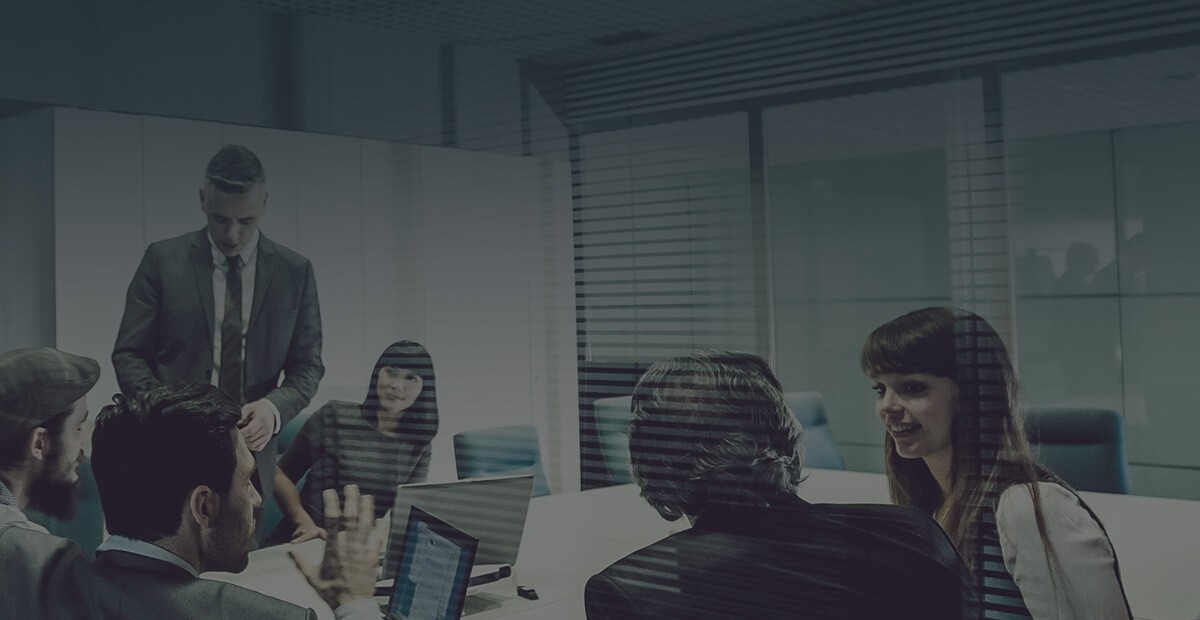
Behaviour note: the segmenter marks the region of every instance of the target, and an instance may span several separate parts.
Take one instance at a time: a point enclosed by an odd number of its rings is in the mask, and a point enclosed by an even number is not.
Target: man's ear
[[[202,528],[211,528],[215,522],[220,510],[221,497],[207,485],[200,485],[192,490],[188,497],[185,516],[189,517]]]
[[[38,427],[29,433],[26,444],[26,454],[36,461],[44,462],[51,444],[49,431],[42,427]]]

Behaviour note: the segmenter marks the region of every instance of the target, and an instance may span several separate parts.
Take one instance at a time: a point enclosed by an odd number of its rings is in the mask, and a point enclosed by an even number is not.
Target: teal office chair
[[[821,394],[815,391],[797,391],[784,393],[785,402],[803,429],[802,443],[803,447],[803,463],[805,467],[841,470],[845,469],[843,458],[831,433]]]
[[[277,439],[278,453],[281,457],[290,444],[295,438],[304,424],[311,416],[315,410],[301,412],[280,430]],[[283,518],[282,511],[273,497],[264,497],[262,511],[263,531],[269,538]],[[297,489],[302,488],[307,476],[307,473],[296,483]]]
[[[104,530],[104,517],[97,486],[89,459],[85,458],[78,467],[79,483],[79,496],[77,512],[75,518],[69,521],[61,521],[29,508],[26,513],[30,520],[43,526],[52,534],[75,541],[85,552],[90,557],[102,541]]]
[[[1026,435],[1039,462],[1078,490],[1125,494],[1129,494],[1129,481],[1121,417],[1116,411],[1104,409],[1062,408],[1031,408],[1026,411],[1024,422]]]
[[[631,417],[632,396],[627,395],[595,399],[593,403],[593,415],[599,445],[599,449],[606,475],[607,484],[611,485],[632,483],[628,434]]]
[[[548,495],[550,491],[540,457],[540,449],[536,429],[531,425],[514,425],[460,432],[453,437],[457,473],[459,479],[512,474],[534,474],[533,497]]]

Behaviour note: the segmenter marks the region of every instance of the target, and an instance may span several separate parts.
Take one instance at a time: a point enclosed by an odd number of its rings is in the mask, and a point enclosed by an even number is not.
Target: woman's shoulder
[[[999,496],[995,510],[997,525],[1003,529],[1005,525],[1015,525],[1032,522],[1036,519],[1036,514],[1033,489],[1036,484],[1037,499],[1040,503],[1043,517],[1049,526],[1056,524],[1082,525],[1092,523],[1094,519],[1077,494],[1071,490],[1055,482],[1040,481],[1036,483],[1026,483],[1009,485]]]
[[[362,407],[360,403],[338,400],[329,400],[313,414],[313,423],[322,425],[335,424],[342,426],[362,420]]]

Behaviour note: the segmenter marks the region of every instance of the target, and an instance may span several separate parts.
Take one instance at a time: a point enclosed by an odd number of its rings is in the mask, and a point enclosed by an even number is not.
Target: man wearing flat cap
[[[29,520],[23,511],[30,506],[58,519],[71,519],[77,503],[78,468],[83,456],[84,426],[88,413],[85,396],[100,377],[97,361],[48,348],[14,350],[0,355],[0,618],[59,618],[84,617],[89,606],[84,599],[91,579],[89,565],[80,548],[71,541],[50,535],[45,529]]]

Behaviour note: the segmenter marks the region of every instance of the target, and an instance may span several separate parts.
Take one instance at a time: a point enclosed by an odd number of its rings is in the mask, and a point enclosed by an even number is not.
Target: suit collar
[[[717,504],[708,507],[697,517],[693,529],[711,531],[757,537],[768,537],[775,536],[774,532],[781,530],[793,530],[798,524],[798,518],[812,512],[812,504],[796,496],[785,496],[772,500],[770,506],[759,506],[728,504]]]
[[[211,256],[211,247],[206,229],[202,229],[192,236],[191,244],[191,259],[194,277],[208,330],[208,343],[213,337],[215,315],[212,280],[213,266]]]
[[[196,579],[197,577],[180,567],[165,561],[122,550],[113,549],[104,551],[98,551],[95,564],[98,570],[102,572],[113,569],[124,571],[159,575],[181,579]]]
[[[255,277],[253,299],[248,327],[253,327],[260,313],[265,297],[278,263],[275,244],[269,240],[259,230],[258,255],[256,260]]]
[[[0,505],[13,507],[19,509],[17,500],[8,487],[4,484],[3,480],[0,480]]]

